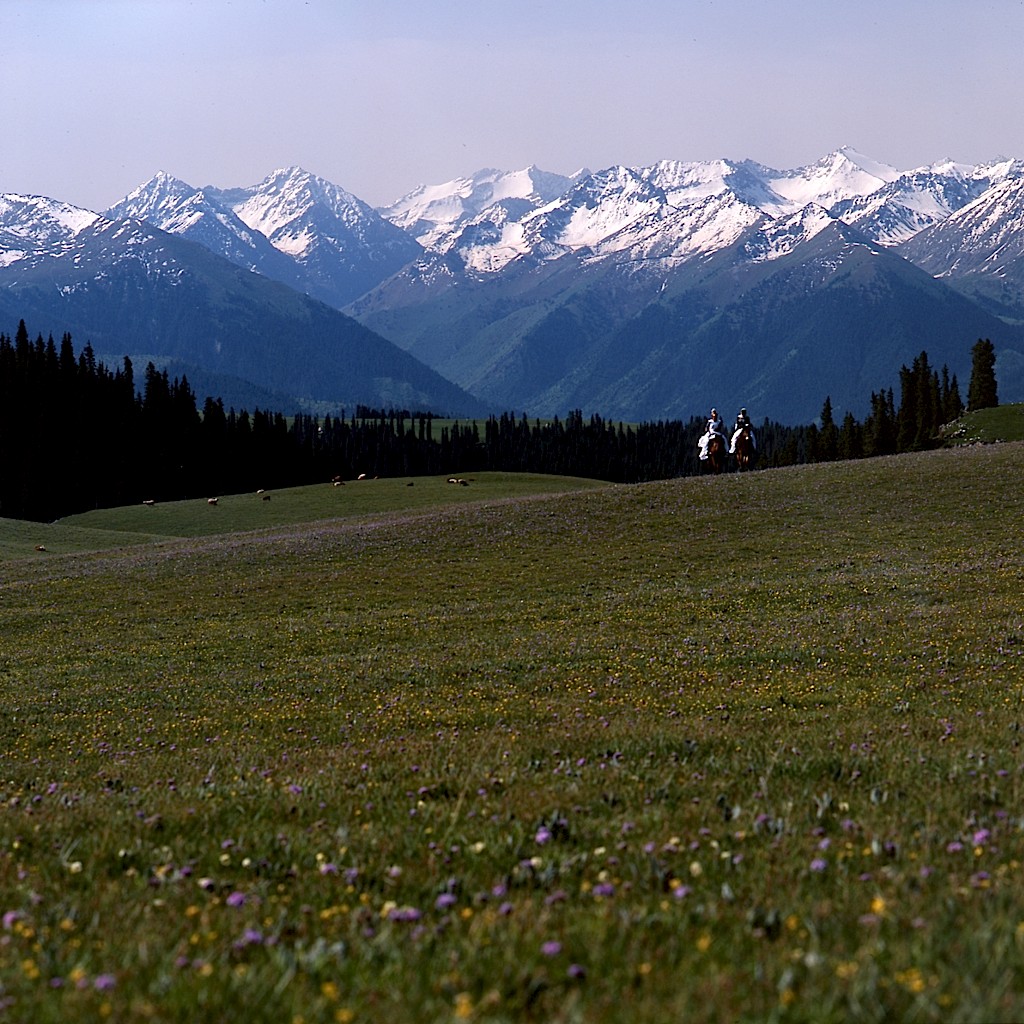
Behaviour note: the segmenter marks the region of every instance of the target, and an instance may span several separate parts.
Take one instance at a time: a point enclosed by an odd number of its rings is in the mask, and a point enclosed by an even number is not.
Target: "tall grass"
[[[0,779],[0,1003],[10,1020],[317,1021],[1011,1020],[1024,1018],[1024,758],[1021,444],[1006,444],[851,463],[495,501],[469,487],[465,504],[179,539],[119,548],[7,560],[0,585],[0,735],[7,753]],[[192,519],[228,511],[192,505]]]

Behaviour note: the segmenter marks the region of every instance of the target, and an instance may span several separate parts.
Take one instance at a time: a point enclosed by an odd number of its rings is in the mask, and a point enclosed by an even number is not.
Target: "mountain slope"
[[[998,182],[944,220],[919,233],[900,247],[900,253],[927,272],[943,280],[997,314],[1019,322],[1024,321],[1024,177],[1010,177]]]
[[[898,384],[898,370],[926,348],[934,365],[946,364],[967,384],[970,345],[978,336],[989,335],[1019,343],[1018,333],[911,264],[813,205],[787,218],[770,218],[731,198],[714,196],[704,201],[706,221],[685,210],[657,246],[634,224],[623,230],[630,244],[609,241],[538,266],[511,266],[502,274],[483,281],[434,283],[432,291],[414,289],[407,274],[399,275],[356,307],[361,317],[482,398],[541,415],[561,414],[574,406],[632,420],[694,415],[712,404],[740,407],[791,423],[815,419],[827,394],[835,409],[864,415],[871,392]],[[717,239],[714,246],[687,248],[678,222],[688,218],[696,233]]]
[[[198,245],[134,220],[113,222],[98,218],[56,251],[43,251],[0,269],[0,315],[15,325],[23,317],[35,334],[71,332],[79,346],[89,340],[96,351],[151,354],[203,367],[209,372],[237,376],[265,388],[311,402],[328,402],[352,408],[356,403],[423,408],[462,414],[481,411],[481,404],[406,353],[335,310],[260,275],[245,271]]]

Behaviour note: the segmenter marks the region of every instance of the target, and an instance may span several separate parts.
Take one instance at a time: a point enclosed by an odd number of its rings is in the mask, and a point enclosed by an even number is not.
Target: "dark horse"
[[[710,470],[713,474],[717,475],[721,473],[724,467],[726,458],[726,446],[724,437],[715,431],[711,436],[708,442],[707,449],[707,463]]]
[[[752,468],[754,457],[754,446],[749,426],[744,426],[735,441],[735,454],[738,472]]]

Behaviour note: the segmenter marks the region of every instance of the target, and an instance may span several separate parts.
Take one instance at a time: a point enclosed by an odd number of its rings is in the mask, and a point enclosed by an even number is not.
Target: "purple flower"
[[[393,908],[388,915],[388,919],[397,922],[414,922],[420,920],[422,914],[420,910],[414,907],[409,906],[405,907]]]
[[[557,956],[562,951],[562,944],[554,940],[544,942],[541,948],[541,951],[544,956],[551,957]]]
[[[262,944],[263,940],[263,936],[261,932],[255,929],[247,928],[234,945],[237,950],[246,947],[244,946]]]
[[[615,889],[613,884],[609,883],[599,883],[593,887],[592,891],[595,897],[610,897],[614,895]]]
[[[585,968],[581,965],[573,962],[567,969],[567,976],[572,979],[577,980],[583,980],[586,976]]]
[[[548,828],[542,825],[537,831],[535,835],[535,840],[538,845],[543,845],[550,841],[552,837],[552,834]]]
[[[954,853],[959,852],[963,850],[963,844],[958,841],[952,841],[947,844],[946,850],[950,853]]]
[[[444,910],[453,906],[457,901],[456,896],[451,893],[443,893],[438,896],[435,902],[435,907],[439,910]]]
[[[99,991],[105,991],[113,988],[116,984],[116,979],[114,975],[110,974],[99,974],[94,981],[94,987]]]
[[[246,897],[244,893],[236,890],[228,895],[225,902],[228,906],[237,907],[244,905],[246,901]]]
[[[810,870],[814,872],[822,872],[826,870],[827,866],[827,860],[823,858],[814,858],[810,863]]]

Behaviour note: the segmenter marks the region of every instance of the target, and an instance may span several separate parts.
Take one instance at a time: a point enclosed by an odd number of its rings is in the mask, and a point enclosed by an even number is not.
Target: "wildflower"
[[[551,940],[544,943],[541,948],[541,951],[544,956],[551,957],[557,956],[561,952],[562,948],[561,943],[555,940]]]
[[[823,858],[814,858],[810,863],[810,870],[814,872],[824,872],[827,867],[827,861]]]
[[[583,980],[586,976],[585,968],[581,965],[573,962],[567,969],[567,976],[574,980]]]
[[[442,893],[437,898],[435,902],[436,909],[443,910],[450,908],[458,901],[455,895],[451,893]]]
[[[541,826],[537,831],[535,835],[535,842],[539,845],[543,845],[550,841],[552,837],[552,833],[547,827]]]
[[[246,901],[246,897],[244,893],[236,890],[229,894],[226,899],[226,904],[231,907],[238,907],[244,905]]]
[[[113,988],[116,984],[116,979],[114,975],[110,974],[99,974],[94,980],[94,988],[99,991],[105,991]]]
[[[422,913],[419,909],[411,906],[403,906],[389,908],[387,915],[388,920],[396,922],[414,922],[420,920]]]

